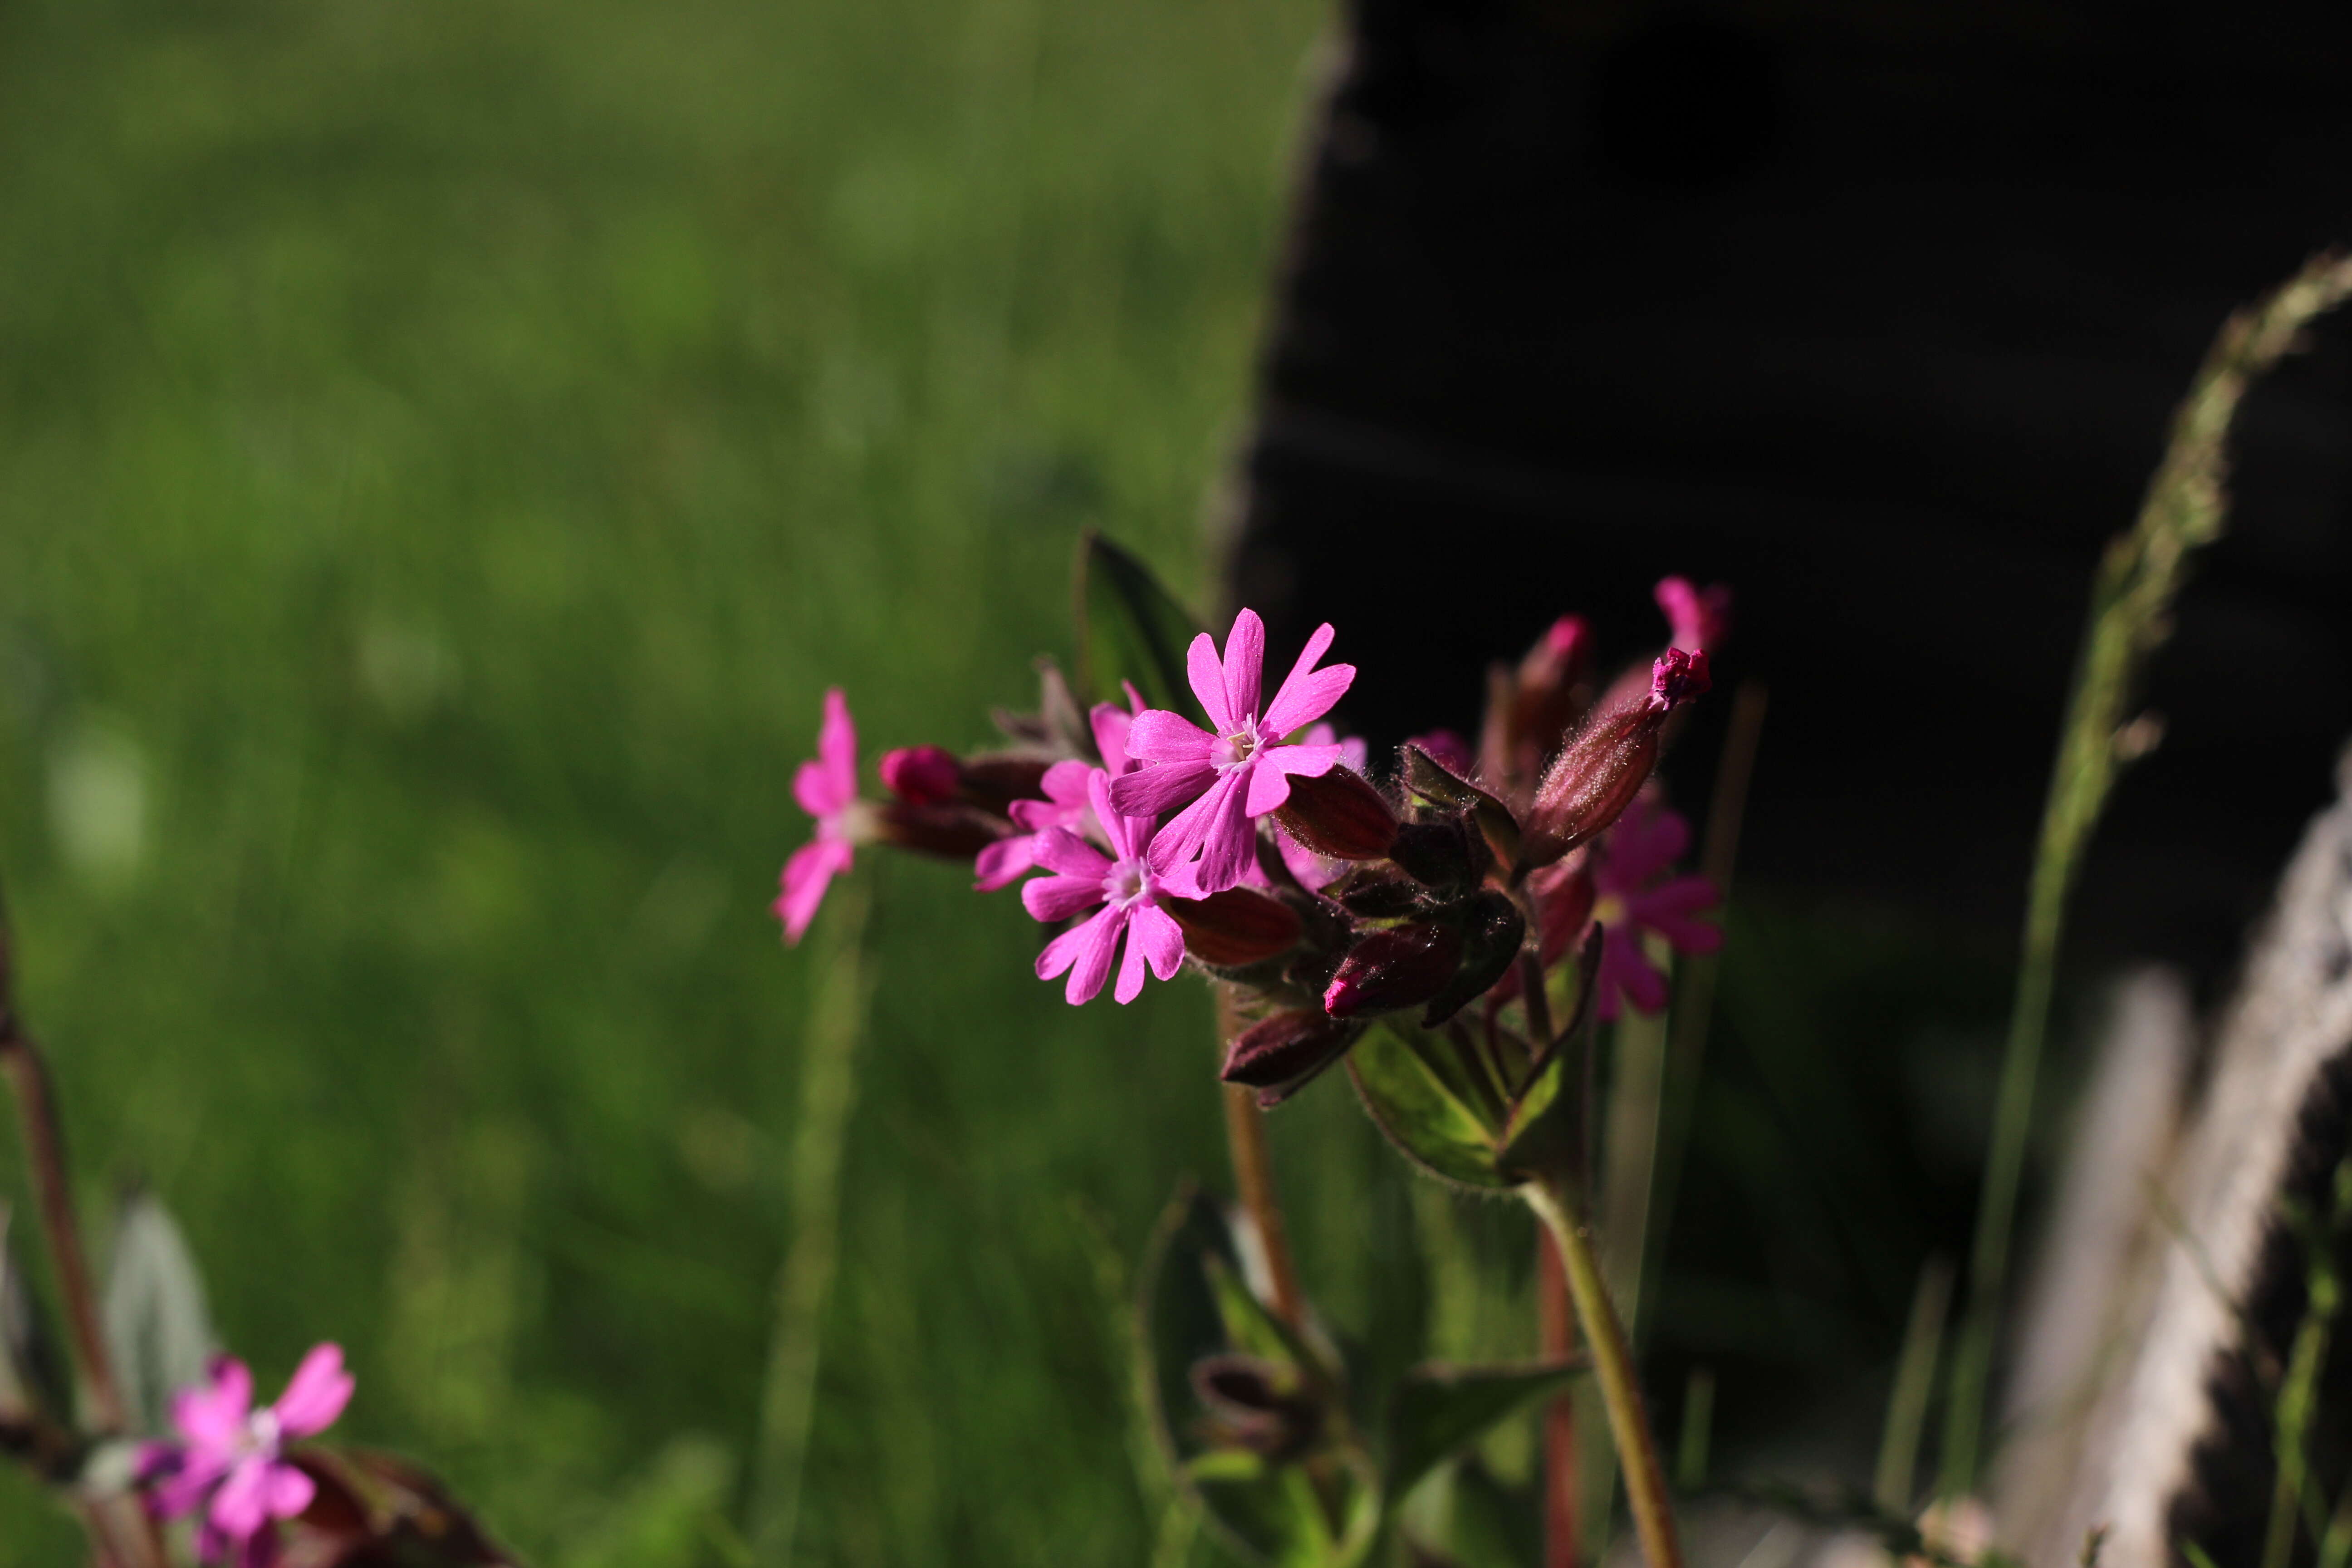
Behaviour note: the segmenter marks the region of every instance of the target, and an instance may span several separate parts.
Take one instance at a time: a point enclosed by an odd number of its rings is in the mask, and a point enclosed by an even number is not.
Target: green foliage
[[[612,1510],[690,1433],[751,1464],[773,1282],[787,1244],[810,958],[781,950],[764,903],[807,825],[789,795],[829,683],[848,687],[865,745],[986,742],[988,706],[1031,704],[1030,659],[1066,648],[1069,552],[1083,527],[1102,524],[1197,595],[1199,502],[1246,396],[1308,48],[1329,8],[1300,0],[693,5],[35,2],[0,18],[0,873],[18,932],[21,1001],[52,1052],[85,1195],[141,1173],[187,1231],[222,1338],[271,1390],[315,1339],[339,1338],[359,1379],[349,1434],[425,1458],[529,1561],[551,1568],[611,1551]],[[1173,1173],[1220,1158],[1206,1005],[1185,990],[1076,1013],[1030,974],[1036,932],[1012,898],[971,899],[968,875],[870,855],[877,1001],[845,1146],[839,1256],[812,1418],[800,1557],[831,1564],[1146,1560],[1161,1521],[1137,1495],[1121,1439],[1126,1356],[1103,1326],[1067,1194],[1086,1193],[1121,1256],[1139,1255]],[[0,1475],[0,1565],[72,1563],[73,1525],[9,1472]],[[1284,1152],[1299,1174],[1360,1167],[1354,1128],[1325,1121]],[[0,1129],[0,1193],[22,1194],[13,1133]]]
[[[1407,1373],[1391,1395],[1388,1447],[1382,1485],[1391,1496],[1401,1497],[1433,1468],[1508,1416],[1566,1387],[1583,1369],[1569,1366],[1427,1367]]]

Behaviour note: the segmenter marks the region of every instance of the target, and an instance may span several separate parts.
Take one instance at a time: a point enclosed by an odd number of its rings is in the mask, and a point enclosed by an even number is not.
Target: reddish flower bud
[[[1002,819],[971,806],[956,804],[919,805],[901,800],[873,806],[871,837],[899,847],[950,859],[968,860],[1013,830]]]
[[[1287,802],[1275,813],[1278,823],[1296,841],[1320,854],[1345,860],[1369,860],[1384,857],[1396,837],[1400,824],[1387,802],[1371,784],[1351,770],[1336,763],[1322,775],[1292,775]]]
[[[1280,900],[1246,889],[1234,887],[1196,900],[1164,896],[1159,903],[1181,927],[1188,952],[1202,963],[1219,968],[1239,968],[1276,957],[1297,945],[1303,927],[1298,914]]]
[[[955,799],[962,782],[962,767],[951,753],[935,744],[897,749],[885,753],[878,767],[884,786],[901,800],[914,805],[938,805]]]
[[[1261,1107],[1278,1103],[1343,1056],[1360,1030],[1336,1022],[1321,1012],[1303,1009],[1276,1014],[1257,1023],[1230,1043],[1221,1072],[1222,1080],[1258,1089]]]
[[[1323,994],[1325,1010],[1331,1018],[1342,1020],[1404,1010],[1426,1003],[1444,990],[1459,965],[1464,944],[1460,930],[1451,926],[1414,924],[1373,932],[1363,939],[1347,954]]]
[[[1313,1445],[1322,1426],[1321,1407],[1294,1369],[1258,1356],[1223,1352],[1197,1361],[1190,1370],[1192,1385],[1207,1416],[1205,1435],[1213,1447],[1235,1447],[1252,1450],[1273,1461],[1297,1457]]]
[[[1675,707],[1709,689],[1706,654],[1671,648],[1653,664],[1649,693],[1637,699],[1603,705],[1591,713],[1548,768],[1528,815],[1518,872],[1547,865],[1606,830],[1629,805],[1656,764],[1661,727]]]

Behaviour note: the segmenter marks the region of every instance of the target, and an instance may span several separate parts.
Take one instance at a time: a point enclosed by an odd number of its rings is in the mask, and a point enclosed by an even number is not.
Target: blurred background
[[[988,706],[1029,701],[1035,655],[1068,656],[1069,552],[1082,527],[1106,529],[1203,607],[1223,602],[1228,487],[1250,442],[1263,344],[1318,342],[1280,268],[1350,237],[1286,232],[1299,174],[1356,197],[1316,103],[1339,31],[1328,0],[878,0],[832,5],[525,0],[25,0],[0,9],[0,849],[27,1016],[53,1053],[96,1232],[125,1184],[149,1184],[190,1233],[223,1336],[273,1389],[313,1340],[340,1339],[360,1378],[345,1433],[424,1458],[532,1561],[588,1568],[731,1563],[767,1354],[814,952],[783,952],[766,902],[807,824],[788,794],[829,684],[848,688],[866,747],[984,742]],[[1182,1174],[1223,1181],[1208,999],[1186,985],[1075,1012],[1028,973],[1035,933],[1009,896],[974,900],[959,870],[871,856],[874,1015],[862,1058],[799,1538],[804,1563],[1141,1563],[1164,1541],[1166,1499],[1137,1477],[1124,1311],[1146,1233]],[[1822,796],[1764,735],[1757,829],[1785,877],[1737,893],[1692,1149],[1648,1332],[1666,1426],[1692,1367],[1715,1371],[1722,1451],[1864,1474],[1918,1269],[1965,1247],[2009,978],[2013,899],[2095,541],[2123,525],[2176,392],[2222,309],[2274,281],[2305,247],[2300,228],[2172,303],[2060,550],[2008,570],[2038,604],[2009,681],[1994,849],[1966,857],[1990,898],[1939,900],[1932,837],[1891,882],[1805,873],[1809,842],[1851,870],[1874,860],[1849,795]],[[1344,1330],[1486,1360],[1532,1348],[1524,1220],[1413,1184],[1335,1081],[1282,1111],[1276,1149],[1310,1289]],[[1678,554],[1638,507],[1607,573],[1511,574],[1500,602],[1457,595],[1415,660],[1410,625],[1341,622],[1339,658],[1381,648],[1430,719],[1467,721],[1486,658],[1515,655],[1552,615],[1597,601],[1612,650],[1658,640],[1642,597],[1657,569],[1803,576],[1804,552]],[[2226,950],[2322,779],[2295,776],[2200,941]],[[12,1473],[0,1472],[0,1566],[71,1562],[73,1531]],[[1853,746],[1829,772],[1909,799],[1816,688],[1813,731]],[[1635,160],[1601,180],[1643,222],[1685,174]],[[1305,525],[1254,513],[1252,541],[1348,542],[1345,493]],[[1337,615],[1307,591],[1244,546],[1275,605]],[[1395,90],[1354,107],[1391,130],[1443,122]],[[1255,439],[1258,501],[1279,488],[1290,426]],[[1379,735],[1428,721],[1368,691],[1358,721]],[[1311,403],[1332,369],[1292,358],[1279,392]],[[2023,487],[2068,422],[2020,437]],[[1763,631],[1802,619],[1744,577]],[[1506,526],[1439,493],[1428,515]],[[1362,515],[1422,492],[1381,479]]]

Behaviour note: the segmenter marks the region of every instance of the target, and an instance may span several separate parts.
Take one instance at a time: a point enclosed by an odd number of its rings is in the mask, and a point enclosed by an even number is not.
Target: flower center
[[[1104,879],[1103,885],[1107,901],[1113,907],[1125,907],[1144,898],[1150,889],[1150,879],[1146,866],[1139,859],[1118,862]]]
[[[282,1432],[280,1421],[274,1408],[265,1407],[249,1415],[246,1435],[248,1447],[264,1458],[274,1460],[278,1455],[282,1442]]]
[[[1250,715],[1234,733],[1220,735],[1211,748],[1211,761],[1221,772],[1231,771],[1245,763],[1267,742],[1258,731],[1256,716]]]
[[[1622,929],[1628,910],[1623,900],[1616,894],[1602,894],[1595,902],[1591,918],[1596,922],[1613,930]]]

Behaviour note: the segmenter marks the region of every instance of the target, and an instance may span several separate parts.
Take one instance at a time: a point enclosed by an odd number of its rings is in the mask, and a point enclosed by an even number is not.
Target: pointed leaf
[[[1496,1126],[1489,1118],[1466,1067],[1454,1060],[1448,1042],[1419,1031],[1407,1034],[1390,1026],[1373,1029],[1348,1058],[1349,1070],[1370,1115],[1391,1142],[1430,1173],[1465,1187],[1492,1191],[1514,1184],[1496,1165]]]
[[[1246,1451],[1213,1448],[1202,1439],[1202,1414],[1192,1380],[1192,1369],[1202,1358],[1234,1350],[1287,1357],[1286,1335],[1245,1287],[1240,1248],[1221,1206],[1188,1184],[1177,1194],[1157,1229],[1145,1264],[1140,1341],[1156,1433],[1175,1475],[1195,1498],[1220,1535],[1247,1560],[1272,1564],[1311,1563],[1329,1535],[1311,1490],[1299,1491],[1297,1466],[1272,1466]]]
[[[1429,1470],[1496,1424],[1533,1402],[1558,1392],[1586,1369],[1580,1363],[1452,1367],[1432,1363],[1413,1369],[1400,1383],[1391,1401],[1384,1492],[1398,1500]]]
[[[1516,863],[1521,848],[1520,828],[1515,816],[1500,800],[1452,772],[1419,746],[1409,743],[1402,748],[1404,783],[1414,798],[1440,809],[1466,812],[1480,829],[1496,858],[1507,867]]]
[[[1186,676],[1187,648],[1202,628],[1137,556],[1089,530],[1079,542],[1077,594],[1080,689],[1088,700],[1125,703],[1121,680],[1131,682],[1150,707],[1185,713],[1195,708]]]
[[[177,1225],[153,1195],[135,1190],[123,1200],[117,1221],[102,1312],[109,1345],[128,1408],[141,1431],[155,1435],[163,1431],[171,1394],[203,1381],[216,1343],[210,1322],[205,1289],[194,1260]]]

